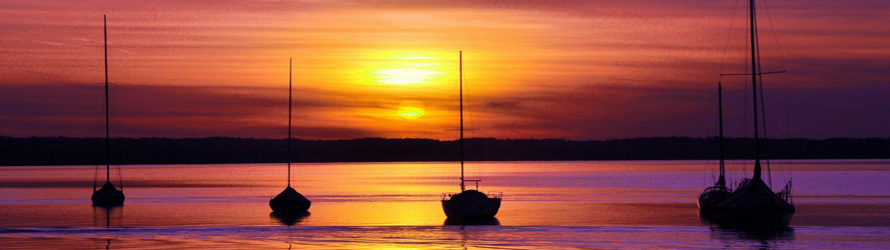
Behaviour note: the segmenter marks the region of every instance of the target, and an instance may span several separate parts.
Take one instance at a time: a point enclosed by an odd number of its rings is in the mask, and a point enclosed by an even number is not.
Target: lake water
[[[346,163],[294,164],[293,187],[313,201],[310,215],[286,222],[270,215],[269,200],[287,185],[285,164],[178,165],[119,166],[111,171],[114,183],[121,175],[127,199],[124,206],[109,210],[91,207],[89,199],[98,170],[93,166],[0,167],[0,249],[158,249],[181,248],[220,249],[364,249],[414,248],[431,249],[550,249],[575,248],[622,249],[855,249],[890,249],[890,160],[822,160],[814,161],[772,161],[772,185],[777,190],[789,179],[793,180],[796,212],[789,232],[742,232],[716,228],[700,219],[695,202],[699,193],[713,182],[717,161],[529,162],[495,162],[467,163],[468,178],[481,178],[480,191],[503,192],[503,204],[495,220],[472,226],[446,225],[440,201],[442,193],[459,191],[459,164],[451,162],[431,163]],[[730,160],[728,176],[735,183],[750,174],[751,162]],[[104,168],[98,171],[99,180],[104,180]]]

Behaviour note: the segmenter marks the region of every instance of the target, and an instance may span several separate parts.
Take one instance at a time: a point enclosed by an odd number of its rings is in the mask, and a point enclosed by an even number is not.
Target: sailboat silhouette
[[[731,189],[726,185],[725,174],[725,155],[723,123],[722,91],[722,83],[718,83],[719,131],[720,154],[719,167],[719,175],[718,179],[713,186],[706,188],[700,196],[699,195],[698,205],[702,213],[707,213],[711,212],[722,202],[731,195]]]
[[[292,143],[291,128],[292,104],[292,57],[289,64],[289,89],[288,112],[288,138],[287,142],[288,146],[287,155],[287,164],[288,170],[287,187],[280,193],[272,199],[270,200],[269,204],[274,213],[280,217],[289,217],[306,213],[311,205],[311,201],[306,198],[291,187],[291,147]]]
[[[762,75],[773,73],[784,73],[784,71],[767,73],[761,72],[758,64],[760,60],[757,30],[755,0],[749,0],[749,9],[751,57],[752,74],[722,74],[726,75],[751,75],[752,79],[754,133],[755,161],[753,177],[749,179],[744,179],[738,187],[723,199],[710,201],[712,205],[702,207],[702,214],[716,222],[719,226],[746,229],[780,229],[787,228],[796,209],[791,202],[791,182],[789,181],[781,192],[776,193],[762,180],[758,115],[758,101],[757,90],[758,82]],[[718,185],[722,183],[718,181]]]
[[[461,173],[460,182],[461,192],[456,194],[448,193],[444,194],[441,202],[445,213],[448,219],[467,220],[471,220],[490,219],[496,215],[501,204],[501,197],[500,193],[488,195],[477,190],[478,184],[481,180],[466,180],[464,174],[464,133],[463,110],[463,90],[462,51],[459,52],[460,62],[460,139],[460,159]],[[476,189],[466,189],[465,181],[476,182]]]
[[[103,15],[104,44],[105,58],[105,83],[104,87],[105,99],[105,152],[106,174],[106,182],[100,189],[96,190],[95,182],[93,187],[94,191],[91,198],[93,205],[107,207],[120,206],[124,203],[125,197],[123,191],[116,188],[110,181],[110,149],[109,116],[109,98],[108,63],[107,36],[107,24],[106,17]]]

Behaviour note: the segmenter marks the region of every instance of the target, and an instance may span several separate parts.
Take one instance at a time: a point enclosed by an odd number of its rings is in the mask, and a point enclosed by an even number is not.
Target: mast
[[[718,91],[719,123],[719,132],[720,154],[719,173],[719,177],[718,181],[716,185],[719,186],[725,186],[725,172],[724,161],[725,157],[724,144],[723,118],[722,99],[722,82],[718,82]]]
[[[463,107],[462,82],[463,84],[462,77],[462,51],[459,51],[459,76],[460,108],[460,153],[461,175],[461,192],[465,191],[464,170],[464,124],[463,111]]]
[[[109,83],[108,78],[107,39],[107,19],[106,15],[103,15],[103,23],[104,45],[104,56],[105,78],[105,141],[105,151],[106,173],[106,181],[110,183],[110,149],[109,116]]]
[[[292,58],[289,58],[289,85],[288,120],[288,138],[287,142],[288,146],[287,156],[288,176],[287,180],[288,182],[288,187],[291,187],[291,150],[292,152],[291,146],[291,142],[292,138],[291,134],[292,106]]]
[[[755,1],[753,0],[749,0],[749,7],[750,30],[751,44],[752,75],[753,104],[754,110],[753,114],[754,118],[755,149],[755,156],[754,179],[761,179],[761,168],[760,161],[758,124],[757,101],[757,75],[758,77],[757,68],[757,47],[756,28]]]

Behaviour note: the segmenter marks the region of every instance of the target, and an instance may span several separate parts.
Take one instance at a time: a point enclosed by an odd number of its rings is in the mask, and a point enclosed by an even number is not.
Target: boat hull
[[[120,206],[124,204],[125,196],[122,191],[114,187],[115,186],[108,181],[103,187],[98,190],[94,191],[91,199],[94,206],[107,207],[111,207]]]
[[[444,221],[443,225],[500,225],[500,221],[494,217],[487,217],[489,218],[469,219],[448,218]]]
[[[491,198],[484,194],[475,190],[468,190],[459,194],[453,195],[448,199],[443,199],[442,202],[443,209],[448,219],[471,220],[485,219],[494,217],[499,210],[501,202],[501,198]]]
[[[742,185],[715,206],[706,210],[702,209],[702,215],[716,223],[719,227],[752,230],[769,230],[786,229],[790,224],[793,215],[796,211],[794,206],[776,194],[759,178],[744,180]]]
[[[714,186],[706,189],[700,196],[698,200],[697,204],[701,212],[706,213],[714,211],[718,206],[721,203],[728,197],[732,194],[726,187],[718,186]]]
[[[276,213],[282,215],[297,215],[306,213],[311,205],[311,201],[307,199],[290,187],[288,187],[269,202],[270,208]]]

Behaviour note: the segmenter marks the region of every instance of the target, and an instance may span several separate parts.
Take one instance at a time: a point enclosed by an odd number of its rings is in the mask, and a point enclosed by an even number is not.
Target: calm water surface
[[[771,179],[776,190],[791,178],[797,209],[791,231],[767,233],[738,232],[715,228],[699,219],[695,203],[698,193],[713,182],[716,161],[594,162],[489,162],[468,164],[468,178],[482,177],[481,192],[504,192],[504,201],[496,220],[486,222],[493,225],[460,226],[446,225],[440,202],[441,193],[459,191],[457,163],[335,163],[294,165],[294,187],[313,201],[309,216],[284,220],[271,216],[267,201],[287,186],[285,164],[173,165],[121,166],[111,174],[115,185],[121,175],[127,199],[123,207],[109,210],[91,207],[89,198],[96,175],[96,166],[0,167],[0,248],[67,248],[90,249],[170,248],[263,249],[424,248],[453,249],[476,248],[523,249],[558,248],[604,248],[609,249],[676,248],[861,249],[890,249],[890,166],[890,160],[831,160],[827,161],[772,161]],[[750,162],[729,162],[729,178],[736,182],[750,172]]]

